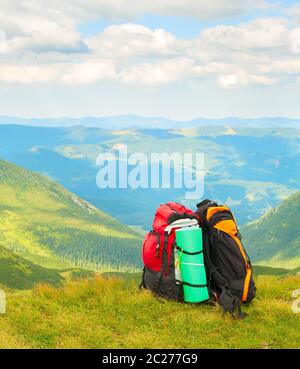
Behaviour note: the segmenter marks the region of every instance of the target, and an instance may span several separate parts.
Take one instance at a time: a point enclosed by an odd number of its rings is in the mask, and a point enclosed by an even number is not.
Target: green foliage
[[[285,275],[290,272],[291,272],[291,270],[282,268],[275,268],[257,265],[254,265],[253,267],[253,271],[255,275],[268,275],[281,276]]]
[[[57,289],[47,286],[39,286],[30,294],[19,294],[7,295],[8,308],[6,316],[0,316],[0,348],[157,348],[300,348],[300,315],[292,312],[291,307],[292,301],[291,292],[300,287],[300,276],[284,278],[261,276],[256,278],[260,300],[255,300],[251,306],[243,308],[249,315],[243,320],[234,320],[228,315],[224,315],[219,307],[202,304],[192,305],[156,300],[148,291],[139,291],[136,281],[111,278],[99,278],[92,280],[83,280],[69,283],[63,288]]]
[[[42,283],[58,287],[62,286],[67,281],[76,280],[80,278],[93,278],[96,273],[89,270],[72,268],[65,269],[45,268],[19,256],[0,246],[0,288],[11,291],[29,290],[34,288],[37,285]],[[63,263],[59,264],[62,266]]]
[[[66,269],[71,266],[76,266],[87,269],[100,270],[126,270],[131,271],[137,269],[140,265],[140,254],[141,236],[132,230],[66,190],[61,186],[50,180],[16,166],[0,160],[0,246],[4,247],[28,260],[45,267]]]
[[[277,267],[294,268],[299,267],[300,263],[300,229],[299,225],[300,211],[300,191],[293,195],[284,201],[277,207],[269,211],[261,218],[241,228],[246,248],[250,255],[256,263],[258,262],[263,265],[273,266]]]
[[[59,271],[52,269],[48,269],[35,264],[16,255],[0,246],[0,285],[7,288],[12,289],[29,289],[33,288],[35,284],[40,283],[48,283],[57,286],[61,285],[64,280]]]

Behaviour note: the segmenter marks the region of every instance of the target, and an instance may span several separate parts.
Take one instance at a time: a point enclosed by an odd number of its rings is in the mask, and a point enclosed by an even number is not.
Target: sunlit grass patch
[[[115,278],[97,276],[96,278],[79,280],[67,283],[64,287],[56,288],[44,284],[37,286],[31,294],[14,294],[8,296],[8,308],[7,315],[0,318],[0,332],[4,329],[9,333],[11,347],[19,347],[23,345],[42,348],[181,348],[287,348],[300,347],[300,316],[292,312],[291,307],[292,302],[291,291],[300,286],[300,276],[286,278],[270,277],[265,276],[257,278],[258,292],[260,299],[256,299],[252,305],[243,309],[249,315],[243,320],[234,320],[229,314],[225,315],[219,307],[213,307],[205,304],[195,305],[182,304],[155,299],[149,291],[140,291],[134,278],[125,280]],[[6,343],[0,342],[0,347],[4,347]]]

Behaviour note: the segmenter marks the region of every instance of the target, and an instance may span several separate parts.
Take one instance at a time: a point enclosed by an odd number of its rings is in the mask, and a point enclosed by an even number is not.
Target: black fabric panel
[[[216,292],[220,292],[225,285],[227,284],[227,280],[221,275],[214,264],[213,264],[211,256],[212,248],[209,229],[204,226],[203,231],[203,248],[205,268],[206,270],[208,287],[210,295],[213,295],[215,291]]]
[[[216,265],[220,273],[228,280],[236,280],[245,279],[246,274],[245,263],[238,246],[236,242],[227,234],[223,232],[216,229],[211,229],[210,232],[212,248],[211,249],[211,259],[214,265]]]
[[[177,213],[174,213],[170,215],[167,221],[168,224],[170,224],[178,220],[185,219],[197,219],[195,215],[191,214],[187,214],[185,213],[181,214]]]
[[[171,300],[179,301],[179,302],[183,301],[183,290],[181,285],[176,283],[175,278],[175,274],[171,273],[170,275],[162,275],[161,273],[145,268],[145,272],[144,277],[145,287],[150,290],[157,295],[165,298]]]
[[[168,299],[178,301],[183,301],[183,292],[182,285],[176,283],[175,278],[172,274],[167,276],[163,275],[162,278],[160,285],[160,295]]]
[[[246,273],[245,262],[237,244],[232,237],[225,233],[216,229],[210,229],[210,242],[213,247],[210,247],[210,255],[212,263],[216,266],[219,273],[228,281],[225,285],[227,285],[235,296],[242,298]],[[249,287],[248,297],[246,303],[251,301],[256,296],[256,290],[252,275],[251,277]],[[224,286],[223,282],[219,280],[215,275],[212,279],[216,291],[220,292]]]
[[[241,299],[243,294],[244,284],[244,279],[240,280],[234,280],[229,283],[229,287],[232,293],[233,294]]]
[[[162,275],[161,273],[145,268],[144,275],[144,284],[147,289],[149,289],[155,293],[157,293],[159,292],[159,288]]]
[[[168,275],[163,275],[160,287],[161,293],[163,296],[169,299],[178,301],[182,301],[183,299],[183,290],[181,285],[177,283],[176,284],[175,273],[174,251],[175,243],[172,247],[170,258],[170,263],[168,266]]]

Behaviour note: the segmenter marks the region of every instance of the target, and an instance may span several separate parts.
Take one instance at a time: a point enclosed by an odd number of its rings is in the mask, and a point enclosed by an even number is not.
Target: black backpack
[[[223,308],[226,311],[233,313],[237,311],[238,317],[243,318],[246,314],[241,314],[241,305],[250,303],[254,298],[256,294],[256,289],[253,277],[253,273],[250,259],[246,252],[241,240],[242,238],[237,227],[235,219],[231,211],[227,206],[221,205],[209,200],[205,200],[197,205],[197,212],[200,224],[203,229],[203,241],[205,264],[207,273],[208,285],[211,296],[215,298]]]

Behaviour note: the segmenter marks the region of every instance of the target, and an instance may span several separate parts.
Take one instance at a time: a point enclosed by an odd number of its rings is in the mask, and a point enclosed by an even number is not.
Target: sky
[[[147,116],[162,116],[174,119],[192,119],[198,117],[219,118],[231,116],[245,117],[280,116],[300,118],[300,1],[242,0],[53,0],[0,0],[0,115],[27,117],[74,117],[131,114]]]

